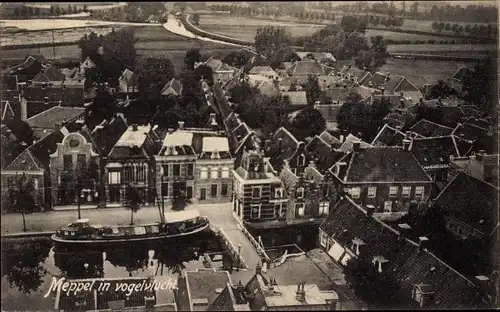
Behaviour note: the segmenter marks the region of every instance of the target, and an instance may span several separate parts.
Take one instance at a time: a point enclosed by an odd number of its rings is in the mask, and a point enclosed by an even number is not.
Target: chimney
[[[184,121],[179,121],[178,124],[178,129],[182,130],[183,128],[184,130]]]
[[[262,272],[262,266],[260,262],[261,261],[259,261],[256,267],[256,271],[255,269],[256,274],[261,274]]]
[[[410,149],[410,140],[406,139],[404,139],[403,142],[403,150],[405,151],[409,151]]]
[[[368,217],[374,216],[373,215],[375,211],[375,207],[372,205],[367,205],[366,208],[366,212]]]
[[[270,151],[269,150],[271,146],[271,141],[270,139],[266,139],[264,143],[264,147],[266,151]]]
[[[427,237],[423,236],[421,237],[419,237],[419,250],[423,251],[427,246],[429,239]]]
[[[363,67],[363,71],[366,72],[367,71],[367,67]]]
[[[173,128],[168,128],[168,133],[171,134],[175,131],[174,130]]]
[[[464,140],[465,134],[461,133],[459,139],[460,142],[463,142]]]
[[[138,131],[138,125],[137,124],[133,124],[132,126],[132,130],[134,131]]]
[[[397,224],[400,231],[400,238],[402,238],[408,235],[408,233],[411,229],[411,226],[406,223]]]
[[[361,148],[361,143],[360,141],[357,141],[353,142],[353,151],[355,152],[359,152]]]
[[[314,168],[315,168],[315,164],[314,160],[310,160],[312,161],[309,161],[309,167]]]
[[[380,88],[382,95],[382,97],[385,93],[385,88],[384,87],[380,87]]]
[[[282,148],[282,138],[279,138],[278,141],[278,151],[281,152]]]
[[[344,143],[344,135],[340,135],[339,138],[340,143]]]
[[[480,150],[474,155],[476,156],[476,160],[482,162],[483,160],[483,158],[485,154],[485,150]]]

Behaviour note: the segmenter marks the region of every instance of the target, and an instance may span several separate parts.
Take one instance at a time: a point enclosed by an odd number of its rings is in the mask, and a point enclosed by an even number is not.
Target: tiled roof
[[[379,147],[388,146],[402,146],[403,141],[405,138],[405,134],[398,130],[392,127],[387,124],[385,124],[379,132],[371,144],[373,146]]]
[[[110,151],[123,134],[128,128],[126,123],[121,114],[114,117],[109,121],[103,121],[100,125],[96,126],[91,132],[85,125],[82,129],[81,133],[92,143],[99,154],[104,155],[108,155]]]
[[[485,113],[478,108],[477,106],[473,105],[460,105],[459,108],[462,112],[464,116],[481,118],[485,116]]]
[[[36,115],[28,118],[27,123],[33,128],[39,128],[54,129],[58,123],[61,124],[66,120],[68,122],[77,118],[85,113],[85,108],[75,107],[69,107],[55,106]]]
[[[44,168],[48,168],[50,163],[50,155],[57,151],[57,143],[61,143],[65,136],[62,131],[68,131],[63,128],[61,130],[57,130],[47,135],[29,147],[37,158],[43,164]]]
[[[384,85],[386,81],[387,75],[379,72],[375,72],[369,79],[365,79],[362,84],[363,86],[376,88],[378,89]]]
[[[283,91],[282,90],[281,95],[283,98],[288,97],[289,101],[290,99],[290,104],[294,106],[302,106],[307,105],[307,98],[306,91]]]
[[[168,82],[166,83],[161,92],[162,93],[160,94],[165,96],[171,94],[171,91],[169,91],[170,87],[175,92],[174,95],[181,95],[182,93],[182,88],[183,88],[182,84],[180,80],[175,78],[173,78]]]
[[[337,148],[341,146],[342,144],[339,140],[328,132],[326,131],[324,131],[318,136],[322,139],[327,143],[331,145],[332,147]]]
[[[82,107],[84,103],[84,92],[83,87],[64,86],[50,86],[43,88],[40,86],[24,86],[22,92],[24,98],[29,102],[34,102],[44,104],[46,99],[48,104],[54,104],[64,106],[71,106]]]
[[[471,124],[478,127],[488,130],[490,126],[494,126],[492,122],[485,119],[474,118],[472,117],[467,120],[467,123]]]
[[[292,76],[306,76],[311,74],[316,75],[324,75],[325,73],[323,67],[315,61],[298,61],[288,68],[287,69],[287,73]]]
[[[224,289],[212,303],[206,310],[209,311],[236,311],[235,306],[237,303],[235,299],[235,294],[233,290],[233,288],[229,282]]]
[[[235,171],[242,179],[247,180],[265,179],[279,181],[279,179],[271,173],[266,172],[266,167],[264,163],[262,155],[258,152],[253,150],[244,150],[242,155],[241,164]]]
[[[430,182],[432,181],[414,156],[410,152],[398,147],[371,147],[367,148],[360,148],[359,151],[353,151],[349,162],[345,174],[337,176],[344,182],[409,182],[413,181],[417,182]],[[339,161],[347,161],[344,158]]]
[[[354,142],[358,141],[362,144],[360,146],[363,148],[371,147],[371,145],[370,144],[363,141],[357,137],[351,134],[349,134],[345,139],[341,146],[339,147],[338,151],[345,153],[348,153],[352,151]]]
[[[135,72],[128,69],[125,69],[119,79],[120,81],[125,83],[128,87],[134,86],[138,84],[138,78],[139,80],[138,74],[135,73]]]
[[[346,88],[341,87],[343,88],[331,88],[324,90],[326,96],[330,98],[330,100],[334,103],[344,101],[346,101],[348,96],[350,93],[350,89],[346,87]]]
[[[341,245],[354,251],[351,243],[356,239],[361,240],[365,243],[359,257],[371,262],[376,257],[381,256],[388,260],[387,266],[381,274],[387,276],[399,286],[393,290],[392,296],[403,305],[407,302],[412,302],[412,292],[415,286],[421,284],[429,285],[434,293],[431,299],[422,307],[430,309],[474,308],[477,295],[476,285],[425,249],[421,251],[417,244],[405,238],[401,238],[400,233],[373,217],[367,217],[365,209],[355,204],[349,197],[344,197],[332,209],[320,228]],[[412,308],[418,308],[417,301]]]
[[[443,166],[448,167],[450,156],[458,157],[462,156],[458,148],[455,138],[452,135],[439,137],[425,138],[412,139],[410,147],[411,152],[424,168],[431,166]],[[472,147],[468,144],[469,150]]]
[[[23,74],[25,70],[29,69],[33,71],[34,72],[40,72],[42,68],[42,64],[35,58],[31,56],[28,56],[23,63],[14,66],[6,69],[1,73],[4,75],[16,75]]]
[[[246,145],[250,140],[250,139],[254,133],[252,129],[248,125],[239,119],[235,113],[231,113],[225,121],[225,124],[227,128],[228,138],[229,144],[233,154],[234,155],[241,151],[242,147]]]
[[[148,157],[153,156],[156,152],[156,146],[154,142],[149,133],[151,128],[148,126],[138,126],[136,131],[134,130],[132,125],[123,133],[109,153],[108,158],[122,159],[129,157]]]
[[[256,74],[264,76],[269,78],[269,76],[275,77],[278,76],[276,72],[269,66],[254,66],[249,72],[249,74]]]
[[[488,130],[482,128],[466,122],[467,123],[459,124],[457,126],[452,132],[453,135],[459,138],[463,138],[464,140],[472,143],[486,136],[487,136],[487,134]]]
[[[345,66],[341,69],[340,73],[345,75],[349,75],[355,77],[356,77],[359,79],[363,78],[363,77],[368,73],[363,70],[352,66],[351,67],[347,66]]]
[[[189,288],[189,292],[191,301],[198,299],[208,299],[208,305],[210,306],[218,296],[216,289],[222,289],[226,287],[231,281],[230,277],[227,271],[203,271],[189,271],[185,272],[187,287]]]
[[[281,168],[284,160],[289,159],[294,155],[298,147],[300,142],[294,137],[292,133],[285,128],[281,126],[273,135],[271,139],[270,161],[275,169]]]
[[[424,137],[436,137],[449,135],[453,132],[453,128],[452,128],[445,126],[429,121],[425,119],[422,119],[409,129],[412,131]]]
[[[66,78],[67,77],[53,66],[47,66],[36,76],[31,80],[34,82],[60,82],[65,80]]]
[[[279,90],[276,87],[273,82],[265,80],[258,84],[258,86],[257,87],[261,94],[271,97],[277,96],[279,94]]]
[[[488,235],[498,222],[498,197],[499,189],[495,186],[472,177],[460,171],[449,183],[438,196],[434,203],[434,207],[444,212],[445,215],[450,216]]]
[[[327,170],[339,160],[344,154],[335,150],[332,146],[325,141],[319,136],[315,136],[306,146],[306,150],[308,154],[311,158],[317,158],[315,164],[320,171],[322,172]]]

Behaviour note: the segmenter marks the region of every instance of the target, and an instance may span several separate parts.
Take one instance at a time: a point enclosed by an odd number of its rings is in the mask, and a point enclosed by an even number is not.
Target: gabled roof
[[[487,136],[488,130],[466,122],[466,123],[461,124],[460,122],[452,132],[453,135],[459,138],[463,138],[466,141],[472,143],[486,136]]]
[[[115,145],[111,150],[108,156],[109,159],[120,159],[132,157],[149,157],[153,156],[156,152],[155,148],[155,144],[149,133],[150,133],[150,125],[146,126],[137,126],[137,130],[134,130],[134,126],[129,127],[122,135],[118,140]]]
[[[279,94],[279,90],[276,87],[273,82],[266,80],[264,80],[258,84],[257,89],[259,90],[261,94],[271,97],[277,96]]]
[[[251,144],[251,139],[255,132],[234,113],[231,113],[225,121],[225,124],[227,128],[228,139],[231,150],[233,155],[237,154],[241,151],[243,147]]]
[[[58,70],[53,66],[46,66],[39,74],[32,79],[33,82],[60,82],[65,81],[66,77],[63,73]]]
[[[332,135],[327,131],[324,131],[318,136],[327,143],[331,145],[333,148],[337,148],[341,146],[342,144],[337,138]]]
[[[183,86],[180,80],[175,78],[173,78],[168,82],[166,83],[161,92],[161,95],[166,96],[171,94],[174,95],[179,95],[179,97],[182,93]]]
[[[275,175],[271,173],[266,171],[266,166],[263,159],[262,155],[258,152],[253,150],[244,150],[242,154],[241,165],[235,171],[238,176],[245,180],[267,180],[270,182],[281,182]]]
[[[91,131],[85,126],[82,128],[81,132],[89,141],[93,143],[95,149],[101,155],[108,155],[110,151],[115,145],[119,139],[128,128],[126,122],[120,113],[109,121],[105,120]]]
[[[44,166],[37,157],[33,155],[32,149],[26,148],[22,153],[9,164],[6,168],[6,170],[25,171],[44,171]]]
[[[269,78],[269,76],[275,77],[279,75],[269,66],[254,66],[249,72],[249,74],[256,74],[264,76],[268,78]]]
[[[410,130],[424,137],[437,137],[449,135],[454,131],[454,129],[446,126],[441,125],[425,119],[421,119],[421,120],[411,127]]]
[[[91,57],[87,57],[81,64],[80,66],[84,67],[85,68],[92,68],[96,66],[96,64],[89,58]]]
[[[328,52],[301,52],[299,51],[295,53],[300,57],[298,58],[304,59],[307,55],[312,54],[312,55],[316,60],[320,61],[325,59],[333,61],[336,61],[335,57],[330,53]]]
[[[216,289],[222,289],[226,287],[231,281],[228,271],[204,271],[200,270],[198,271],[189,271],[185,272],[186,285],[188,288],[189,297],[192,305],[194,300],[200,300],[206,299],[208,302],[208,307],[215,301],[218,296]]]
[[[84,91],[83,87],[64,86],[49,86],[45,87],[38,85],[33,85],[31,86],[24,86],[22,90],[22,95],[28,102],[44,104],[46,100],[48,104],[52,104],[64,106],[71,106],[82,107],[84,103]]]
[[[344,154],[336,151],[333,147],[320,137],[321,136],[316,135],[306,146],[306,150],[309,157],[315,159],[315,164],[320,171],[323,172],[327,170],[339,160]]]
[[[138,84],[138,74],[132,71],[127,68],[128,69],[125,69],[119,79],[119,81],[125,83],[128,87],[135,86]]]
[[[463,222],[488,236],[493,228],[498,225],[498,198],[499,188],[493,185],[475,178],[463,172],[459,172],[448,184],[438,196],[433,205],[447,216],[453,217],[461,222]]]
[[[232,67],[231,67],[222,61],[214,57],[210,57],[205,63],[205,65],[211,68],[214,72],[227,71],[233,71],[236,69]]]
[[[50,155],[57,151],[57,144],[63,141],[65,135],[68,131],[66,127],[62,127],[62,128],[51,133],[47,135],[29,147],[28,147],[42,164],[43,164],[44,168],[49,168],[50,160]]]
[[[347,98],[350,93],[351,92],[349,88],[345,88],[341,87],[343,88],[329,88],[325,90],[324,91],[326,96],[329,97],[332,102],[344,102],[348,99]]]
[[[371,77],[363,81],[362,85],[368,87],[375,88],[379,89],[380,87],[384,86],[388,77],[387,75],[380,72],[374,72]]]
[[[371,145],[370,144],[363,141],[357,137],[351,134],[349,134],[345,139],[344,141],[338,150],[339,151],[344,153],[348,153],[352,151],[354,142],[360,142],[360,146],[363,148],[371,147]]]
[[[85,108],[75,107],[69,107],[55,106],[36,115],[28,118],[27,122],[32,128],[36,128],[55,129],[56,124],[61,124],[65,121],[71,121],[85,113]]]
[[[466,76],[473,72],[473,71],[468,68],[462,66],[453,74],[452,78],[459,81],[463,81],[463,80],[465,77]]]
[[[412,139],[410,147],[410,151],[424,168],[435,166],[448,167],[450,158],[450,156],[459,157],[464,156],[458,147],[456,140],[453,135],[439,137],[423,138]],[[472,145],[461,143],[462,149],[466,154],[471,149]]]
[[[238,306],[238,302],[243,302],[247,301],[243,298],[243,294],[241,293],[229,283],[228,282],[226,286],[223,290],[218,296],[206,310],[209,311],[250,311],[248,304],[244,304],[245,308],[243,309]],[[237,299],[239,295],[240,300]]]
[[[1,101],[0,105],[1,107],[1,119],[2,121],[8,119],[14,119],[16,116],[16,114],[9,101]]]
[[[276,130],[271,139],[270,154],[270,162],[276,170],[282,167],[284,160],[288,160],[294,155],[298,148],[300,143],[293,135],[290,131],[283,127],[281,127],[277,130]]]
[[[42,63],[39,62],[36,58],[32,56],[28,56],[24,61],[23,63],[14,66],[6,69],[1,73],[4,75],[17,75],[22,74],[28,69],[32,69],[34,73],[35,72],[39,72],[42,68]]]
[[[325,73],[323,67],[315,61],[296,61],[295,63],[286,70],[289,75],[294,76],[306,76],[311,74],[316,75],[324,75]]]
[[[398,130],[392,127],[385,123],[384,125],[372,142],[371,145],[376,147],[391,146],[403,146],[403,141],[405,138],[405,134]]]
[[[360,79],[364,78],[368,74],[372,75],[370,73],[361,69],[351,66],[342,66],[344,67],[340,70],[340,74],[347,75],[349,75],[353,77],[358,77],[356,78]]]
[[[357,151],[353,151],[339,161],[346,162],[347,168],[344,173],[339,174],[338,178],[345,182],[425,182],[432,182],[432,180],[422,167],[414,156],[410,152],[398,147],[371,147],[367,148],[361,148]],[[331,167],[332,174],[334,173]]]
[[[359,257],[371,262],[377,257],[381,256],[388,260],[386,267],[381,273],[397,283],[391,295],[395,299],[402,299],[402,305],[406,302],[414,302],[414,308],[418,308],[417,303],[412,298],[412,292],[417,285],[424,284],[429,285],[434,293],[432,299],[425,303],[424,308],[433,309],[475,308],[478,288],[468,279],[442,261],[426,249],[420,250],[419,245],[406,238],[402,238],[400,233],[381,221],[373,217],[367,216],[366,210],[353,202],[349,197],[345,196],[330,211],[329,215],[321,225],[320,229],[335,239],[338,244],[355,252],[353,245],[354,240],[363,240],[364,244]]]

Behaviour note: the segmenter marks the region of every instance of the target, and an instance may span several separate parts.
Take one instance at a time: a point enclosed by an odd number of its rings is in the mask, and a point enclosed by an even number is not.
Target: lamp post
[[[81,191],[81,182],[80,179],[77,183],[76,187],[77,189],[77,205],[78,215],[78,219],[81,219],[80,199]],[[88,267],[88,264],[87,265]]]
[[[85,272],[85,276],[87,279],[88,275],[88,270],[89,264],[87,263],[84,264]]]

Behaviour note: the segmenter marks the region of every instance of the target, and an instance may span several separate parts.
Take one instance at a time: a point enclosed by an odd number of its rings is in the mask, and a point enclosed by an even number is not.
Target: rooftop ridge
[[[411,127],[410,129],[414,128],[416,125],[423,121],[439,126],[445,128],[453,130],[455,128],[453,128],[439,124],[431,121],[427,119],[423,118],[424,119],[419,120],[416,124]]]

